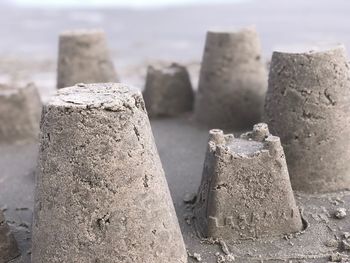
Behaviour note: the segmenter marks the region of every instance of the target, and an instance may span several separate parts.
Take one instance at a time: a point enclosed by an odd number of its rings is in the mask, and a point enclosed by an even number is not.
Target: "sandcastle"
[[[33,227],[33,239],[32,262],[135,262],[154,263],[163,262],[184,263],[188,261],[184,244],[162,167],[154,142],[152,133],[142,97],[140,92],[133,90],[122,84],[107,83],[105,84],[81,84],[73,87],[61,89],[55,97],[42,108],[44,116],[41,123],[40,158],[38,168]]]
[[[245,129],[260,121],[264,102],[264,98],[267,86],[267,75],[265,67],[261,59],[261,50],[258,36],[254,28],[245,28],[237,32],[208,31],[200,73],[199,85],[195,105],[195,118],[201,123],[211,128],[232,129]]]
[[[230,134],[224,135],[223,130],[211,130],[204,167],[202,181],[198,195],[198,199],[195,209],[195,215],[197,219],[197,225],[204,236],[229,240],[257,238],[268,236],[287,234],[302,230],[302,223],[299,211],[296,205],[289,179],[287,166],[279,137],[271,135],[266,124],[261,123],[254,126],[253,131],[244,134],[237,138]]]
[[[285,150],[290,175],[293,189],[308,192],[328,192],[350,188],[350,110],[349,69],[345,47],[340,46],[335,48],[312,52],[296,53],[274,52],[272,58],[269,79],[269,86],[266,98],[265,113],[265,120],[269,125],[272,132],[280,137]]]
[[[350,257],[350,191],[341,191],[349,188],[350,148],[349,137],[348,86],[349,71],[344,48],[340,47],[319,52],[295,53],[274,52],[272,60],[265,106],[265,123],[257,123],[251,131],[235,137],[220,129],[232,129],[236,132],[259,121],[267,82],[257,35],[254,29],[249,28],[236,33],[220,32],[208,32],[194,116],[201,125],[194,124],[191,114],[168,120],[152,120],[161,155],[166,164],[168,178],[174,192],[172,200],[155,144],[148,117],[175,117],[192,110],[194,96],[186,68],[177,64],[162,68],[149,67],[144,94],[146,106],[140,92],[117,83],[84,84],[80,82],[90,82],[115,80],[115,72],[106,48],[105,38],[102,32],[89,31],[65,33],[61,35],[57,94],[44,104],[41,126],[39,159],[36,180],[34,215],[32,227],[32,250],[26,252],[32,256],[32,263],[61,262],[123,262],[127,263],[248,262],[341,262]],[[38,98],[34,87],[19,89],[0,86],[0,121],[9,125],[0,125],[0,140],[11,143],[35,136],[36,132],[22,127],[34,127],[39,120]],[[0,262],[7,262],[20,253],[0,210]],[[29,240],[31,228],[25,222],[15,223],[11,227],[26,231]],[[13,155],[0,148],[0,162],[4,153],[6,161],[1,163],[5,168]],[[195,169],[201,167],[201,146],[207,147],[202,174]],[[196,196],[197,185],[188,193],[189,186],[202,175],[202,180]],[[5,173],[8,178],[18,176],[16,168]],[[29,211],[28,207],[17,207],[11,211],[15,216],[18,211]],[[206,126],[214,128],[209,131],[209,141],[205,144]],[[18,238],[23,258],[23,243],[28,241]],[[19,161],[14,157],[13,163],[20,166],[25,156]],[[25,184],[30,184],[29,176],[33,173],[27,173]],[[28,131],[25,135],[16,135],[17,131]],[[15,108],[9,112],[8,104]],[[22,184],[15,180],[21,190]],[[67,88],[62,87],[81,83]]]
[[[10,231],[9,227],[6,222],[5,218],[2,211],[0,209],[0,263],[5,263],[19,256],[20,254],[15,240],[11,232]]]
[[[173,62],[170,66],[164,67],[160,67],[148,66],[145,88],[143,95],[146,107],[149,117],[171,117],[180,115],[184,113],[189,112],[193,109],[194,95],[188,72],[186,67]]]
[[[117,78],[114,66],[109,53],[107,45],[106,37],[104,32],[100,30],[76,30],[72,31],[66,31],[61,34],[59,38],[58,66],[57,69],[57,87],[58,89],[71,86],[82,82],[87,83],[110,82],[115,82]]]
[[[39,132],[39,127],[41,108],[41,103],[39,94],[34,84],[29,84],[25,86],[19,86],[0,84],[0,143],[12,143],[33,141],[37,140]]]

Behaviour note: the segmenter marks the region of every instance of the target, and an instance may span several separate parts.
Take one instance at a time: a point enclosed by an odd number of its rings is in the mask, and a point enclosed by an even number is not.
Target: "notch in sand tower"
[[[312,193],[336,191],[350,188],[350,110],[349,67],[345,48],[340,45],[335,47],[308,52],[293,53],[279,52],[274,52],[272,57],[268,89],[265,106],[265,121],[269,124],[271,131],[280,137],[285,151],[293,189]]]
[[[36,141],[39,133],[39,126],[41,110],[41,102],[39,94],[34,84],[29,84],[23,87],[0,84],[0,143],[8,143],[25,142]]]
[[[109,82],[113,82],[117,81],[117,77],[113,63],[107,46],[107,42],[105,34],[102,30],[76,30],[72,31],[66,31],[60,34],[59,39],[58,65],[57,72],[57,89],[72,86],[78,83],[88,83]]]
[[[2,211],[0,209],[0,263],[5,263],[19,256],[20,254],[18,249],[17,244],[11,232],[10,231],[9,227],[6,222],[5,218]]]
[[[302,220],[298,209],[296,205],[289,179],[287,167],[282,146],[279,138],[270,134],[266,124],[261,123],[254,126],[253,131],[243,134],[240,138],[236,138],[231,134],[226,135],[220,130],[211,130],[204,167],[202,181],[199,191],[198,198],[195,208],[196,224],[201,233],[207,237],[221,238],[225,240],[233,240],[257,238],[292,233],[302,230]]]
[[[149,66],[148,68],[145,89],[143,93],[144,98],[148,114],[151,117],[170,117],[177,116],[190,111],[193,109],[194,95],[188,72],[186,67],[173,62],[170,66],[160,67]]]
[[[211,128],[232,129],[245,129],[260,121],[264,102],[264,98],[267,86],[267,75],[266,70],[261,58],[261,49],[258,35],[254,27],[249,27],[236,32],[229,32],[209,31],[206,37],[206,41],[200,74],[198,90],[195,105],[195,118],[201,123]]]
[[[165,177],[155,144],[141,93],[122,84],[109,83],[82,85],[61,89],[55,97],[43,107],[43,116],[41,124],[41,135],[39,167],[37,176],[33,228],[32,262],[40,263],[53,262],[122,262],[157,263],[161,262],[182,263],[187,262],[187,256],[183,240]]]

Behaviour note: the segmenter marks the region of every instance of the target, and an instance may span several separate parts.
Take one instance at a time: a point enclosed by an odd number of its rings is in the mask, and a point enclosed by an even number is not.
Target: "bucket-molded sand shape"
[[[225,240],[236,240],[266,237],[292,233],[302,230],[302,220],[296,204],[289,179],[287,167],[282,147],[279,138],[270,134],[267,125],[262,123],[254,126],[253,131],[242,135],[239,139],[230,134],[225,135],[221,130],[211,130],[204,167],[202,180],[195,209],[196,225],[201,233],[207,237],[221,238]]]
[[[194,94],[187,69],[184,66],[174,63],[169,66],[163,67],[159,67],[149,66],[148,68],[145,89],[143,93],[147,111],[150,117],[170,117],[177,116],[190,111],[193,109],[194,98]]]
[[[2,211],[0,209],[0,263],[6,263],[20,255],[17,245],[16,241],[15,241],[14,237],[10,231],[9,227],[6,222],[5,218]]]
[[[40,158],[38,168],[33,227],[33,238],[32,261],[37,263],[56,262],[122,262],[155,263],[164,262],[183,263],[187,262],[187,255],[172,201],[153,137],[141,93],[133,90],[122,84],[107,83],[76,86],[59,90],[57,95],[51,101],[44,105],[41,126]]]
[[[269,125],[272,132],[280,137],[285,151],[293,189],[308,192],[325,192],[341,190],[350,188],[350,84],[349,79],[350,77],[346,51],[341,45],[333,48],[314,52],[296,53],[274,52],[272,58],[269,79],[269,84],[265,107],[265,120]]]
[[[76,30],[72,31],[64,31],[59,37],[58,67],[57,70],[57,89],[72,86],[79,83],[116,82],[117,78],[115,70],[107,45],[106,37],[104,32],[99,30]]]
[[[208,31],[200,73],[199,85],[195,105],[195,117],[201,123],[211,128],[234,129],[245,129],[260,121],[262,113],[265,93],[267,86],[267,73],[263,61],[262,63],[260,41],[258,35],[254,28],[245,28],[240,31],[234,32],[228,32]]]
[[[39,133],[39,127],[41,108],[41,102],[39,94],[34,84],[29,84],[25,86],[17,86],[1,84],[0,85],[0,143],[11,143],[37,141]]]

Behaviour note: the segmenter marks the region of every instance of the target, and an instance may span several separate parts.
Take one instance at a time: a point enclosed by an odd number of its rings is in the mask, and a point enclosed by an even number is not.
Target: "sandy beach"
[[[151,9],[50,9],[26,8],[0,4],[0,33],[2,37],[0,43],[0,80],[10,80],[35,81],[44,95],[51,87],[55,86],[55,76],[58,38],[58,34],[63,30],[79,28],[101,28],[105,30],[108,37],[109,44],[115,64],[122,81],[142,88],[147,65],[151,63],[159,63],[163,61],[174,61],[186,64],[190,70],[195,88],[203,49],[206,31],[211,28],[236,29],[244,26],[255,25],[260,35],[265,60],[269,60],[273,50],[284,48],[292,50],[306,45],[311,46],[321,43],[341,43],[350,48],[348,17],[350,9],[350,3],[344,0],[317,0],[309,1],[297,0],[292,2],[288,1],[268,0],[265,1],[248,1],[232,4],[192,6]]]
[[[145,9],[43,9],[18,7],[0,3],[0,82],[19,84],[35,81],[44,102],[56,89],[56,67],[58,35],[62,30],[81,28],[101,28],[105,30],[115,66],[121,81],[141,89],[143,88],[147,65],[169,62],[180,62],[188,67],[194,88],[197,89],[198,75],[206,31],[212,28],[236,29],[244,26],[255,25],[261,37],[264,60],[268,62],[274,49],[285,49],[294,50],[307,45],[342,43],[350,50],[349,18],[350,2],[345,0],[318,0],[306,1],[268,0],[260,1],[256,0],[231,4]],[[200,183],[208,133],[207,129],[194,124],[190,114],[180,118],[152,120],[151,125],[189,254],[197,253],[201,254],[203,261],[209,263],[219,262],[216,253],[225,254],[222,243],[213,244],[199,241],[191,223],[191,210],[183,203],[183,198],[186,193],[195,193]],[[350,231],[348,218],[340,223],[326,214],[340,204],[349,209],[350,195],[348,191],[336,194],[308,196],[296,193],[297,204],[306,212],[303,216],[306,227],[309,220],[314,225],[304,234],[254,243],[237,243],[228,247],[236,257],[236,262],[328,262],[329,257],[337,248],[324,245],[330,240],[346,231]],[[26,145],[0,145],[0,204],[18,241],[23,256],[14,262],[30,262],[31,230],[34,184],[34,176],[37,158],[37,146],[33,144]],[[190,257],[189,262],[199,262],[195,258]]]

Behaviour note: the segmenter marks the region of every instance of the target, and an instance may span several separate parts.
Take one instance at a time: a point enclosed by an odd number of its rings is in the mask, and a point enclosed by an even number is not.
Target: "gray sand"
[[[278,47],[293,47],[300,44],[322,41],[331,42],[343,42],[349,49],[348,18],[350,2],[339,0],[287,1],[274,0],[258,1],[220,6],[200,6],[154,10],[57,10],[19,9],[1,6],[0,32],[3,37],[0,43],[0,81],[25,83],[31,80],[36,82],[43,98],[47,98],[54,91],[56,83],[55,77],[57,46],[57,35],[63,30],[85,26],[106,29],[112,55],[122,81],[143,87],[148,63],[157,63],[161,60],[178,61],[188,66],[194,86],[196,87],[205,34],[208,29],[215,27],[245,26],[254,23],[261,37],[264,57],[268,59],[272,51]],[[183,199],[188,200],[186,194],[196,193],[200,183],[208,136],[207,130],[193,125],[187,118],[155,120],[151,122],[156,141],[189,254],[195,257],[202,257],[202,262],[213,263],[228,257],[226,253],[233,253],[237,262],[265,262],[319,263],[328,262],[329,256],[336,250],[349,257],[346,241],[350,231],[349,215],[340,220],[333,215],[341,208],[350,209],[350,192],[344,192],[336,194],[308,195],[296,194],[296,201],[309,225],[297,238],[293,235],[261,241],[247,241],[230,246],[218,241],[213,245],[199,242],[191,225],[192,211],[191,204],[184,204]],[[12,146],[0,145],[0,199],[10,226],[13,231],[22,251],[23,262],[29,262],[30,254],[30,234],[33,201],[34,175],[37,147],[32,144]],[[188,262],[199,262],[191,257]]]
[[[189,112],[193,109],[194,99],[194,93],[188,72],[186,67],[176,63],[171,63],[170,65],[163,67],[148,66],[147,73],[143,95],[148,115],[150,118],[159,117],[172,117],[181,115],[184,113]]]
[[[266,124],[260,123],[253,126],[253,131],[242,134],[239,138],[234,138],[232,134],[225,134],[220,130],[210,130],[208,145],[203,171],[202,179],[194,209],[195,225],[203,236],[209,238],[219,238],[229,243],[241,240],[256,239],[294,233],[302,231],[302,223],[300,214],[295,202],[290,182],[284,152],[279,137],[271,135]]]
[[[59,44],[57,72],[57,87],[58,89],[72,86],[78,83],[98,83],[113,82],[117,81],[117,77],[108,46],[106,37],[104,32],[100,30],[75,30],[62,32],[59,37]]]
[[[234,31],[208,31],[207,33],[199,78],[198,90],[196,96],[194,113],[196,120],[200,123],[212,129],[216,128],[225,129],[246,129],[257,123],[261,120],[265,95],[267,87],[267,72],[262,58],[260,40],[258,33],[254,27],[249,27]]]
[[[5,263],[13,259],[18,257],[20,254],[19,252],[17,243],[8,225],[4,216],[3,212],[0,209],[0,263]]]
[[[33,227],[32,262],[106,262],[183,263],[187,262],[187,255],[164,173],[156,148],[144,103],[140,91],[132,89],[121,83],[102,83],[100,84],[80,84],[72,87],[60,89],[57,95],[44,105],[41,124],[39,160],[36,181]]]
[[[320,51],[296,53],[274,52],[271,62],[268,91],[266,97],[264,116],[265,120],[269,125],[271,132],[279,136],[284,147],[293,189],[310,193],[338,191],[350,188],[350,178],[349,174],[350,166],[350,111],[349,107],[350,101],[349,81],[350,75],[347,53],[344,47],[336,46]]]
[[[299,262],[316,263],[328,262],[328,258],[333,252],[340,251],[346,258],[350,256],[350,253],[342,248],[342,244],[345,239],[344,232],[350,232],[350,217],[346,216],[342,219],[337,219],[335,215],[337,208],[345,208],[350,212],[350,192],[342,192],[334,194],[314,195],[305,195],[296,193],[297,205],[301,208],[306,230],[298,234],[294,234],[281,237],[274,237],[269,239],[240,241],[230,245],[219,241],[211,240],[204,242],[197,238],[192,222],[192,205],[182,202],[186,193],[195,193],[199,187],[208,136],[207,130],[196,126],[187,118],[153,120],[151,124],[177,213],[187,249],[192,257],[194,253],[200,254],[203,262],[212,263],[225,256],[228,250],[230,254],[234,255],[236,262],[278,262],[290,262],[286,259],[291,259],[293,263]],[[23,257],[25,263],[29,262],[30,244],[30,227],[32,214],[34,181],[33,172],[36,161],[36,147],[32,145],[21,145],[19,146],[2,146],[0,150],[0,166],[3,170],[1,175],[0,198],[7,206],[5,213],[10,223],[11,228],[19,242]],[[190,257],[189,262],[199,262]]]
[[[5,85],[0,83],[0,143],[15,143],[27,141],[36,141],[39,130],[39,123],[41,111],[41,105],[40,96],[36,87],[32,83],[20,87],[13,84],[9,84]]]

